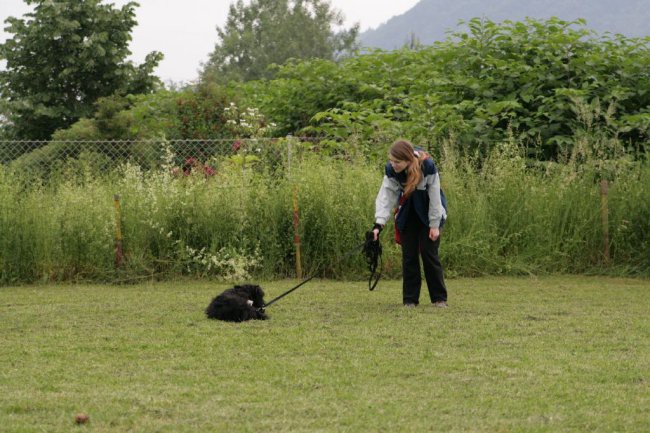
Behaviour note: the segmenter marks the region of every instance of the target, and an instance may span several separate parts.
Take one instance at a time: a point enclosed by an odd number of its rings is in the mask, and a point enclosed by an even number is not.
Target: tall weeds
[[[381,181],[383,166],[307,155],[287,169],[270,171],[254,164],[246,166],[234,160],[221,164],[213,177],[200,172],[184,176],[166,166],[149,172],[128,164],[103,175],[79,164],[62,172],[55,182],[34,182],[0,167],[0,280],[1,284],[42,281],[118,281],[185,276],[241,281],[253,278],[281,278],[295,275],[293,202],[296,197],[299,209],[298,235],[301,241],[303,274],[337,278],[363,278],[367,273],[361,254],[346,255],[372,226],[375,196]],[[650,166],[617,158],[617,170],[609,172],[609,198],[610,262],[604,260],[598,181],[603,175],[602,162],[573,148],[564,163],[530,164],[512,139],[501,144],[484,160],[462,157],[454,140],[440,144],[442,185],[449,200],[449,218],[442,235],[441,255],[449,276],[502,274],[601,273],[650,276]],[[392,241],[392,225],[382,234],[385,276],[400,276],[400,250]],[[123,247],[126,257],[122,267],[115,269],[113,248],[116,221],[113,194],[120,194]]]

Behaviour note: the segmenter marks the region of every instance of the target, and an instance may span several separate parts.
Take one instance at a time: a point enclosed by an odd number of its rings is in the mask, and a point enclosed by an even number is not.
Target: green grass
[[[368,292],[365,282],[312,281],[270,308],[271,321],[231,324],[204,319],[203,308],[225,285],[206,282],[155,283],[132,286],[32,286],[0,289],[0,428],[4,432],[428,432],[647,432],[650,401],[650,280],[560,276],[539,278],[490,278],[449,280],[450,309],[436,309],[424,304],[413,310],[401,307],[400,281],[382,281],[375,292]],[[265,283],[268,301],[293,285],[292,281]],[[73,418],[77,412],[89,413],[90,423],[76,427]]]

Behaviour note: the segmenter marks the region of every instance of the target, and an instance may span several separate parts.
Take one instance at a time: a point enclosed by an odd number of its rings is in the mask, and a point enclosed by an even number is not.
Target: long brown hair
[[[419,152],[419,156],[415,154],[414,146],[408,141],[403,139],[399,139],[393,143],[389,151],[390,156],[399,161],[406,161],[408,164],[406,169],[407,171],[407,179],[403,194],[407,197],[414,191],[417,185],[421,181],[423,174],[422,176],[421,164],[427,157],[426,153],[422,152]]]

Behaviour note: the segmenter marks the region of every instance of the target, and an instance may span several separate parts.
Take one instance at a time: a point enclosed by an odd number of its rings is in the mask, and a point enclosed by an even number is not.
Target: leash
[[[282,294],[265,304],[262,308],[262,309],[266,308],[285,296],[289,294],[297,289],[311,280],[315,277],[315,274],[310,277],[309,278],[304,280],[300,283]]]
[[[368,231],[366,234],[366,238],[363,245],[363,252],[370,271],[370,275],[368,283],[369,291],[373,291],[376,287],[381,277],[383,265],[381,256],[382,254],[382,248],[378,237],[375,241],[373,231]],[[378,268],[380,272],[376,272]]]
[[[365,241],[355,246],[338,259],[335,263],[337,263],[346,258],[361,248],[364,255],[370,271],[369,286],[370,291],[374,290],[378,283],[381,276],[381,254],[383,252],[378,238],[375,242],[372,231],[366,233]],[[312,276],[302,281],[298,284],[265,304],[260,310],[263,310],[277,301],[291,293],[316,277],[315,272]],[[380,271],[377,273],[378,267]]]

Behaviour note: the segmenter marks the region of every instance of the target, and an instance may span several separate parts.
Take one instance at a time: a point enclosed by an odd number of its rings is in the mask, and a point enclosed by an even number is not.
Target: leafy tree
[[[202,76],[204,80],[221,82],[236,81],[244,81],[272,77],[272,72],[268,67],[273,64],[282,64],[290,58],[307,59],[315,58],[334,59],[341,54],[355,49],[359,27],[357,23],[349,29],[336,32],[336,27],[342,26],[343,18],[340,12],[332,8],[328,0],[252,0],[248,6],[241,0],[236,3],[231,5],[227,22],[224,28],[217,28],[219,40],[204,69]]]
[[[144,167],[153,167],[158,164],[166,147],[161,146],[161,141],[166,141],[180,163],[189,158],[204,160],[209,156],[223,152],[223,143],[218,139],[233,138],[235,133],[228,121],[227,111],[236,105],[223,88],[213,83],[206,83],[176,91],[164,89],[152,93],[126,96],[113,95],[96,100],[94,116],[82,118],[66,129],[58,129],[47,144],[13,160],[12,165],[17,171],[47,177],[53,168],[63,160],[86,159],[91,158],[95,161],[102,161],[104,167],[127,159]],[[119,141],[131,141],[127,146]],[[191,144],[183,140],[194,140]],[[0,155],[4,154],[0,146]],[[12,155],[8,150],[5,154]]]
[[[26,0],[27,4],[35,5],[34,11],[22,19],[11,17],[6,20],[8,32],[14,34],[13,38],[0,45],[0,59],[7,61],[6,70],[0,72],[0,94],[7,104],[5,134],[22,139],[48,139],[55,130],[69,126],[81,118],[91,116],[94,110],[94,103],[98,98],[114,94],[146,93],[154,89],[160,81],[151,74],[163,55],[154,51],[147,56],[143,64],[137,65],[125,60],[130,53],[128,47],[131,31],[136,24],[134,9],[138,4],[131,1],[118,10],[111,4],[105,5],[99,0]]]
[[[226,109],[234,100],[219,86],[214,83],[206,83],[176,91],[164,89],[148,94],[120,96],[113,95],[96,100],[94,116],[87,118],[82,118],[68,128],[57,130],[52,136],[53,141],[104,140],[147,140],[164,138],[170,140],[210,140],[234,137],[227,125],[227,120],[224,114]]]
[[[586,28],[583,20],[568,22],[553,18],[548,20],[498,23],[477,19],[469,21],[466,32],[455,33],[447,41],[413,50],[406,48],[390,52],[378,51],[337,62],[322,60],[288,62],[280,68],[275,79],[267,82],[250,82],[238,84],[253,106],[258,106],[277,126],[281,134],[316,134],[349,143],[352,138],[370,146],[376,143],[383,145],[396,136],[406,136],[419,143],[428,143],[454,136],[470,154],[485,154],[498,143],[513,137],[527,147],[532,158],[555,159],[572,152],[577,133],[585,129],[601,131],[625,144],[629,150],[647,150],[650,127],[650,38],[638,39],[607,35],[599,37]],[[578,116],[580,106],[593,107],[589,116]]]

